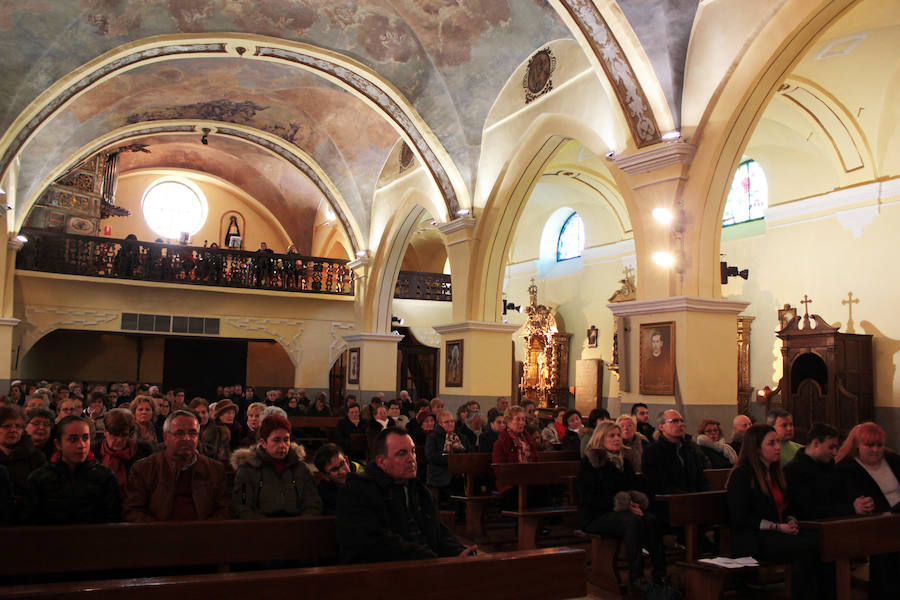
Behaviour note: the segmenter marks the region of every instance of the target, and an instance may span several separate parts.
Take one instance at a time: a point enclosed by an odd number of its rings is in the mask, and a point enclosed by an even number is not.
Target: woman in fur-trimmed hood
[[[665,580],[666,570],[661,534],[657,519],[648,512],[649,502],[642,476],[635,473],[629,454],[623,451],[621,427],[613,422],[598,423],[585,451],[576,482],[580,496],[579,514],[582,529],[587,532],[623,537],[630,568],[629,585],[637,591],[648,586],[643,574],[642,546],[648,549],[652,563],[654,579]]]
[[[271,415],[263,420],[259,428],[259,441],[257,446],[238,450],[232,454],[231,460],[236,472],[232,498],[233,508],[238,518],[245,519],[280,517],[321,516],[321,502],[311,473],[304,461],[305,453],[303,447],[290,441],[291,424],[287,419],[279,415]]]

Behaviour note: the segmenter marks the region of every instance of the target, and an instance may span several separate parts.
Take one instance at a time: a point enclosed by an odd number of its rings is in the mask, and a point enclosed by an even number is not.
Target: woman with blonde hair
[[[870,500],[871,512],[877,513],[900,509],[900,456],[885,448],[885,430],[871,421],[856,425],[851,431],[836,456],[837,469],[842,478],[846,501],[852,502],[861,497]],[[897,585],[897,575],[900,571],[900,553],[870,556],[869,581],[869,599],[891,597],[890,589],[895,589]]]
[[[724,442],[724,435],[719,421],[707,418],[703,420],[698,428],[698,435],[696,441],[697,445],[710,462],[710,467],[716,469],[731,468],[737,461],[737,455],[733,448]]]
[[[136,435],[137,440],[147,442],[151,444],[155,450],[161,442],[157,436],[155,424],[156,408],[152,397],[147,395],[138,395],[129,405],[129,409],[135,417]]]
[[[629,563],[629,585],[632,596],[646,591],[648,584],[644,576],[642,548],[648,549],[653,567],[653,576],[658,584],[666,584],[666,567],[660,528],[656,517],[648,511],[649,503],[644,479],[636,473],[629,454],[624,451],[621,428],[617,423],[606,421],[597,424],[585,451],[576,481],[580,497],[579,516],[582,529],[588,533],[607,534],[623,538]]]

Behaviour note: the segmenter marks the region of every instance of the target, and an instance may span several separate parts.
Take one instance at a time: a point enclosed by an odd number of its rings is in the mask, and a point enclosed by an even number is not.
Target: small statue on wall
[[[607,300],[611,303],[614,303],[630,301],[636,299],[636,294],[635,273],[633,267],[625,267],[623,271],[625,277],[618,281],[623,285]]]
[[[591,326],[587,331],[587,335],[586,346],[589,348],[596,348],[598,344],[598,335],[599,331],[595,325],[591,325]]]

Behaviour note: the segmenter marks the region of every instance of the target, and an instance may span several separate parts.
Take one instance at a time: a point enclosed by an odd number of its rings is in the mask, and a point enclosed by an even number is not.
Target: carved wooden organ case
[[[805,441],[807,431],[813,422],[822,421],[834,425],[845,435],[855,424],[873,419],[874,392],[873,347],[871,335],[841,333],[817,315],[800,317],[795,315],[777,335],[782,340],[783,374],[779,389],[783,405],[793,416],[797,441]]]

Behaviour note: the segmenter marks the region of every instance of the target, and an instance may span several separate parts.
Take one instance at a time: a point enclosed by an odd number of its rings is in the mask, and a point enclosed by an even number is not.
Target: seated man
[[[388,404],[388,415],[395,423],[399,428],[405,429],[409,421],[409,417],[401,412],[401,401],[398,399],[393,399]]]
[[[660,415],[658,427],[660,432],[659,439],[644,450],[642,458],[642,466],[644,474],[651,489],[654,494],[676,494],[709,491],[711,487],[703,471],[705,459],[696,444],[685,438],[686,427],[683,417],[676,410],[667,410]]]
[[[794,433],[794,428],[792,415],[788,412],[782,409],[772,409],[767,416],[767,424],[775,428],[776,436],[781,448],[780,456],[780,460],[782,467],[786,466],[803,446],[793,441]]]
[[[337,538],[341,562],[346,563],[393,561],[455,556],[468,556],[475,554],[476,546],[464,547],[440,520],[433,498],[423,483],[416,478],[417,468],[416,453],[412,438],[402,430],[390,426],[378,433],[374,446],[375,457],[362,475],[351,477],[339,492],[337,508]]]
[[[193,413],[183,410],[178,410],[171,413],[166,419],[163,426],[165,449],[134,464],[129,474],[124,505],[125,521],[134,522],[210,520],[231,518],[231,500],[225,477],[225,469],[222,463],[198,454],[197,448],[200,431],[199,421]]]
[[[356,463],[348,460],[339,446],[333,443],[326,443],[317,450],[314,459],[314,465],[321,475],[321,479],[317,485],[318,492],[322,502],[322,515],[332,515],[336,514],[338,492],[346,482],[349,475],[362,471],[362,467]]]
[[[644,403],[639,402],[634,404],[631,408],[631,415],[637,420],[637,431],[651,441],[654,441],[654,434],[656,430],[650,423],[650,415],[648,406]]]
[[[826,423],[814,423],[808,433],[808,445],[796,453],[794,457],[784,468],[784,473],[788,486],[789,505],[793,515],[802,520],[814,520],[856,514],[861,515],[871,513],[874,508],[874,501],[871,497],[861,496],[855,498],[851,504],[845,501],[840,477],[835,468],[834,460],[838,453],[839,441],[839,431]]]
[[[744,434],[749,427],[753,424],[751,420],[747,415],[739,414],[733,418],[733,434],[731,442],[729,444],[738,456],[740,453]]]
[[[479,439],[478,446],[478,452],[492,453],[494,445],[499,437],[501,431],[505,429],[505,418],[503,414],[499,413],[495,407],[488,411],[488,423],[489,427],[485,429]]]

